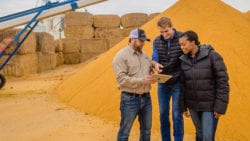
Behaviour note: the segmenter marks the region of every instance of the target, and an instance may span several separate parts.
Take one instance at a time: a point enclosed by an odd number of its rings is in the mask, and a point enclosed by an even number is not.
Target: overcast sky
[[[86,7],[87,11],[93,14],[115,14],[122,15],[127,13],[136,12],[141,12],[150,14],[151,13],[161,12],[163,11],[174,4],[177,0],[109,0],[104,2],[97,4],[93,6]],[[1,0],[0,9],[0,17],[1,17],[18,12],[30,9],[40,5],[44,3],[42,2],[47,0]],[[246,12],[246,11],[250,10],[250,0],[221,0],[224,2],[228,4],[242,12]],[[59,1],[57,0],[50,0],[53,1]]]

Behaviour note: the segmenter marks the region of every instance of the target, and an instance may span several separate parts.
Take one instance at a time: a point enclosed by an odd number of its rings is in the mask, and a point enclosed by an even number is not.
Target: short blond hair
[[[158,20],[157,24],[158,26],[163,28],[168,27],[172,27],[173,26],[172,23],[171,19],[167,17],[162,17]]]

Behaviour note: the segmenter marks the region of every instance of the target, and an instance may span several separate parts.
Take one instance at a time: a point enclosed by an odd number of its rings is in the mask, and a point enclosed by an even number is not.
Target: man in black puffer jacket
[[[189,111],[196,129],[196,141],[214,141],[216,129],[219,117],[226,112],[227,107],[229,98],[229,89],[228,76],[225,64],[224,63],[222,57],[209,46],[205,45],[200,45],[197,34],[192,31],[188,31],[180,35],[179,41],[182,50],[184,54],[179,58],[182,60],[181,67],[181,87],[180,104],[180,108],[181,112],[183,112],[185,116],[189,117]]]
[[[179,36],[181,32],[175,29],[170,18],[166,17],[161,17],[157,23],[158,28],[161,34],[155,38],[153,45],[152,61],[155,72],[163,74],[172,75],[171,79],[164,83],[158,83],[158,96],[160,116],[160,127],[161,131],[162,141],[171,141],[171,133],[169,113],[170,109],[170,99],[172,99],[172,111],[173,131],[174,141],[183,141],[184,128],[183,125],[183,117],[179,109],[180,84],[179,80],[181,60],[178,58],[183,54],[180,47],[179,42]]]

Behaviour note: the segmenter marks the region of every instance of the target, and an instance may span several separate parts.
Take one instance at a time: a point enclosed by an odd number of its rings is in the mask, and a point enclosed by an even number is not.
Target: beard
[[[143,45],[140,45],[136,44],[136,42],[133,43],[133,49],[134,47],[135,51],[141,52],[142,50]]]

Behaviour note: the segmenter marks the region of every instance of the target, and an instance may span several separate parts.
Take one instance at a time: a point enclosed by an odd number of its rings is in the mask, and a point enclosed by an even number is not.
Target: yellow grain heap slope
[[[155,37],[159,34],[155,24],[160,16],[167,16],[171,17],[176,28],[183,31],[191,29],[199,33],[201,42],[212,44],[217,51],[223,56],[228,68],[230,79],[231,92],[230,95],[230,102],[226,116],[223,116],[220,120],[217,135],[217,139],[222,140],[248,140],[250,137],[248,133],[250,130],[250,123],[248,122],[250,105],[249,103],[250,99],[250,86],[249,88],[250,80],[249,74],[250,68],[249,62],[250,30],[250,26],[249,22],[242,13],[225,4],[219,0],[211,0],[207,1],[201,0],[181,0],[157,17],[143,26],[143,28],[151,39]],[[116,87],[116,82],[114,77],[111,63],[116,52],[127,44],[127,38],[105,53],[98,57],[99,58],[92,62],[60,85],[58,89],[58,94],[61,99],[68,104],[84,112],[101,117],[107,120],[118,121],[120,117],[119,108],[119,104],[120,94]],[[156,85],[154,85],[151,93],[153,101],[153,130],[159,130],[159,119],[158,106],[156,92]],[[190,119],[185,119],[185,134],[194,134],[193,126]],[[152,47],[151,43],[147,43],[144,48],[151,56]]]
[[[245,13],[244,13],[247,19],[250,21],[250,10],[248,11]]]

